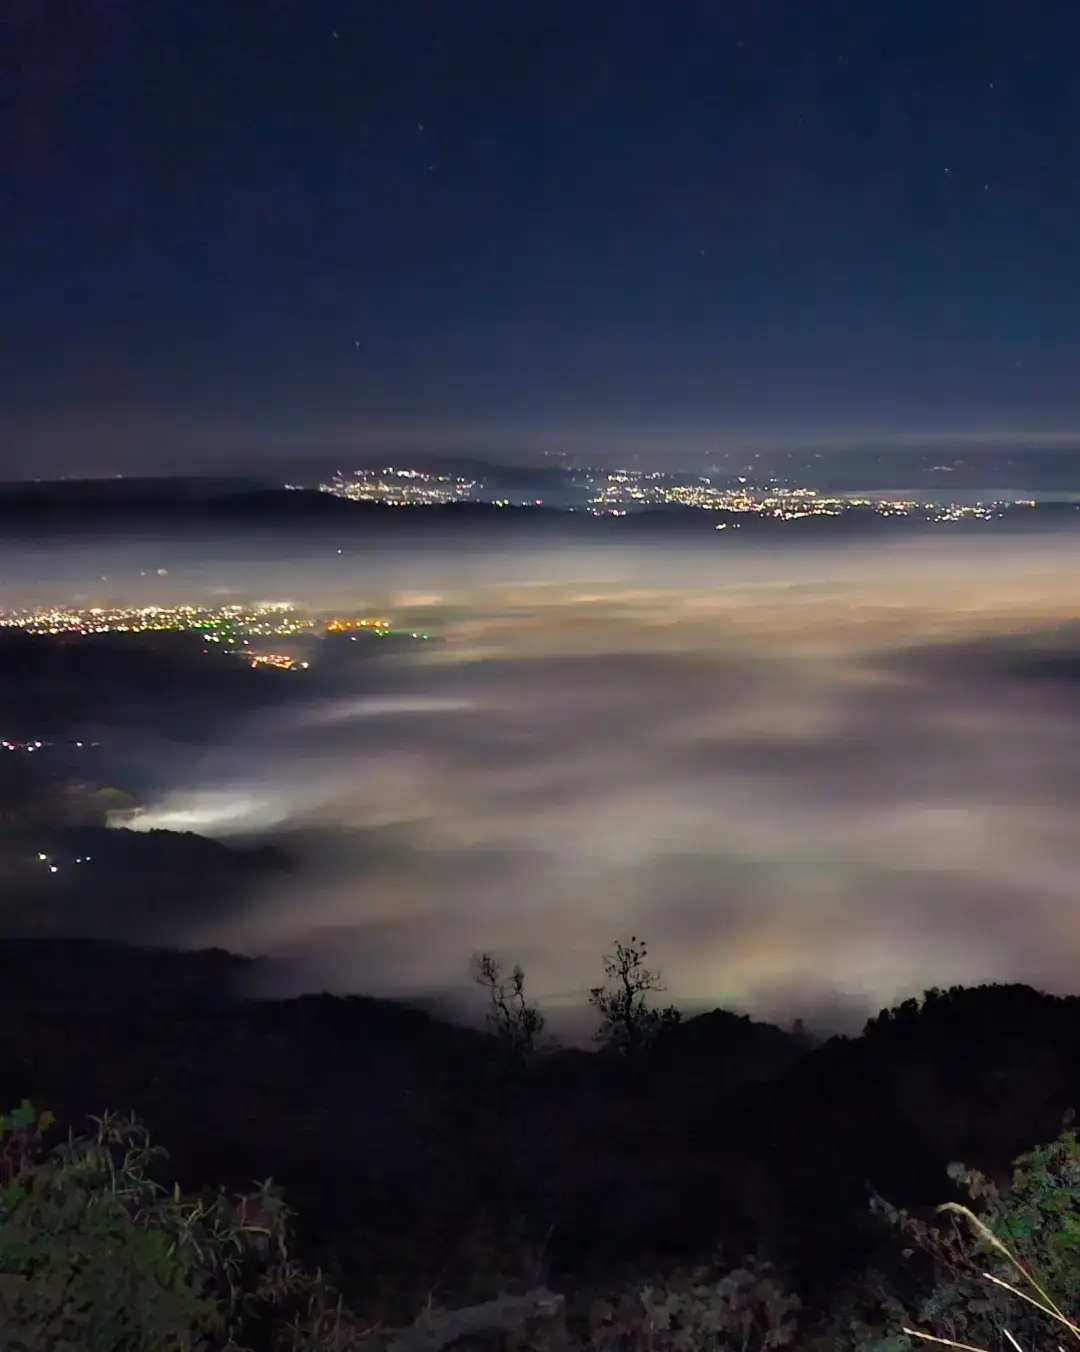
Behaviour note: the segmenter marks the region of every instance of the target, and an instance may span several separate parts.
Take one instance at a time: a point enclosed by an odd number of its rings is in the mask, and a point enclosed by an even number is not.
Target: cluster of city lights
[[[1036,500],[1028,499],[967,503],[941,503],[917,499],[907,499],[878,496],[874,498],[849,498],[845,500],[846,506],[868,508],[887,516],[901,516],[922,515],[932,520],[948,522],[970,519],[989,520],[1002,515],[1004,511],[1013,508],[1032,508],[1036,506]]]
[[[337,617],[327,621],[325,627],[327,633],[334,633],[354,631],[392,631],[392,621],[388,618],[383,617],[354,619]]]
[[[885,516],[920,516],[929,520],[947,522],[969,519],[993,519],[1009,508],[1035,506],[1032,500],[982,502],[963,504],[877,495],[872,498],[849,495],[827,495],[808,488],[750,484],[745,477],[715,485],[707,476],[687,481],[656,471],[619,470],[591,479],[588,510],[597,515],[626,515],[629,510],[676,506],[719,512],[754,515],[781,520],[795,520],[813,516],[838,516],[849,509],[867,509]]]
[[[0,740],[0,749],[12,752],[30,753],[55,747],[56,743],[51,741],[45,742],[38,739],[22,740],[5,738]],[[80,740],[66,744],[80,749],[87,745],[91,747],[96,747],[100,744],[95,741],[87,743]]]
[[[37,860],[49,874],[54,875],[58,874],[60,870],[60,865],[56,863],[53,857],[40,851],[37,855]],[[77,865],[91,862],[91,856],[87,855],[83,856],[75,856],[72,862]]]
[[[299,671],[309,669],[309,662],[277,647],[266,652],[260,644],[268,639],[316,638],[323,635],[369,635],[374,638],[405,636],[415,639],[428,639],[430,634],[396,629],[388,616],[323,618],[299,610],[289,602],[267,602],[252,606],[229,605],[215,608],[181,604],[169,607],[24,608],[0,611],[0,627],[37,635],[89,637],[108,634],[138,634],[169,631],[196,635],[206,646],[202,652],[217,651],[242,658],[254,668]],[[35,750],[42,744],[14,742],[0,744],[8,750]]]
[[[204,607],[182,604],[167,606],[120,606],[17,608],[0,611],[0,628],[15,628],[34,633],[63,634],[151,633],[156,632],[199,630],[210,636],[216,631],[231,630],[255,637],[292,635],[313,630],[317,624],[316,620],[298,615],[288,602],[266,602],[253,607],[238,606]]]
[[[286,670],[307,670],[310,664],[306,661],[298,661],[289,655],[276,653],[251,654],[249,659],[252,668],[269,667]]]
[[[379,470],[358,469],[349,473],[339,472],[329,481],[318,485],[319,491],[356,501],[374,502],[391,506],[441,505],[446,503],[477,500],[479,486],[476,482],[455,476],[434,474],[411,469],[401,469],[390,466]]]
[[[811,488],[783,486],[774,480],[754,484],[743,476],[721,478],[631,469],[587,470],[578,474],[563,507],[600,516],[625,516],[634,511],[676,507],[755,516],[786,521],[812,517],[835,517],[855,508],[885,516],[908,516],[942,522],[1000,517],[1009,508],[1035,505],[1027,500],[962,503],[915,500],[885,494],[872,497],[821,493]],[[466,502],[511,506],[511,498],[493,498],[482,483],[456,476],[388,466],[384,469],[339,472],[328,482],[317,485],[320,491],[353,500],[400,507]],[[542,500],[529,497],[514,505],[543,505]]]
[[[708,478],[702,477],[689,481],[681,481],[675,476],[621,469],[591,482],[587,509],[596,515],[625,515],[627,511],[661,507],[688,507],[700,510],[758,514],[781,519],[796,519],[811,515],[838,515],[847,504],[840,499],[820,497],[814,490],[776,486],[752,487],[742,478],[736,487],[716,485]]]

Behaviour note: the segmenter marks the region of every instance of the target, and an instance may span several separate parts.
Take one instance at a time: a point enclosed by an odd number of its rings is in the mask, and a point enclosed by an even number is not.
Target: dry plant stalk
[[[1080,1343],[1080,1327],[1066,1316],[1036,1279],[1010,1250],[975,1213],[962,1204],[950,1202],[938,1207],[938,1213],[947,1212],[963,1217],[989,1247],[1003,1256],[1023,1280],[1033,1288],[1039,1298],[988,1272],[981,1273],[982,1278],[1038,1310],[1051,1320],[1064,1328]],[[957,1349],[957,1352],[986,1352],[988,1350],[904,1326],[901,1331],[906,1335],[922,1341]],[[1015,1336],[1006,1328],[1003,1333],[1017,1352],[1024,1352]]]

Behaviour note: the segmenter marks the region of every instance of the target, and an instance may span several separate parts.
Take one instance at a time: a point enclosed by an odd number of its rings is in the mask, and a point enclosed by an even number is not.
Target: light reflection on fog
[[[1043,656],[1074,652],[1080,593],[1074,543],[1064,538],[795,549],[434,548],[329,558],[329,547],[193,561],[170,560],[168,587],[213,586],[354,608],[376,605],[439,627],[448,640],[356,667],[355,686],[240,720],[225,744],[176,758],[144,824],[228,835],[285,833],[302,866],[241,911],[199,928],[190,939],[278,955],[282,985],[399,992],[460,990],[471,950],[488,946],[525,965],[537,995],[585,991],[610,940],[633,930],[647,936],[677,1000],[724,1000],[775,1015],[848,1000],[865,1009],[932,983],[1027,978],[1059,989],[1074,984],[1080,868],[1079,678],[1047,679]],[[149,562],[129,545],[99,571]],[[54,561],[49,585],[66,586]]]

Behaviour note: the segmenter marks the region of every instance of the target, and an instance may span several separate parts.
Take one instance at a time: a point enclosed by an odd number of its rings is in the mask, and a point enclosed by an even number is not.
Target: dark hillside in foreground
[[[928,1205],[945,1195],[945,1167],[955,1158],[998,1172],[1023,1149],[1057,1134],[1064,1112],[1080,1099],[1080,1003],[1010,986],[951,991],[884,1015],[859,1039],[833,1041],[813,1051],[781,1030],[723,1013],[702,1015],[664,1034],[636,1070],[598,1053],[553,1052],[510,1075],[493,1039],[405,1006],[364,998],[240,999],[237,993],[245,961],[219,953],[180,954],[46,940],[0,943],[0,1091],[10,1103],[27,1097],[73,1124],[102,1107],[135,1108],[170,1150],[181,1181],[245,1187],[272,1174],[301,1214],[304,1252],[339,1272],[355,1299],[413,1311],[429,1289],[461,1292],[483,1267],[491,1282],[525,1280],[528,1254],[543,1246],[550,1272],[566,1283],[693,1257],[719,1243],[733,1258],[749,1251],[776,1262],[789,1285],[822,1306],[872,1259],[896,1246],[868,1212],[872,1189],[902,1204]]]

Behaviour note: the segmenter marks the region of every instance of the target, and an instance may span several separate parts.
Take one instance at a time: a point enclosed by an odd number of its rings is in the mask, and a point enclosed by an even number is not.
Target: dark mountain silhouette
[[[414,1302],[455,1268],[481,1231],[492,1236],[512,1269],[516,1244],[545,1237],[548,1268],[565,1283],[690,1258],[718,1243],[732,1256],[751,1251],[776,1262],[789,1283],[815,1307],[895,1248],[895,1238],[870,1217],[869,1200],[875,1190],[905,1205],[929,1205],[947,1193],[946,1166],[957,1157],[998,1174],[1019,1151],[1053,1135],[1080,1092],[1080,1003],[1014,986],[932,993],[872,1022],[863,1036],[808,1049],[804,1038],[718,1010],[669,1030],[632,1074],[618,1059],[580,1051],[551,1052],[510,1076],[492,1038],[406,1005],[364,998],[244,999],[253,962],[220,952],[177,953],[56,939],[0,942],[0,1090],[12,1103],[26,1096],[75,1124],[92,1108],[135,1105],[170,1148],[181,1181],[237,1186],[272,1173],[301,1212],[305,1251],[331,1265],[360,1298]]]

